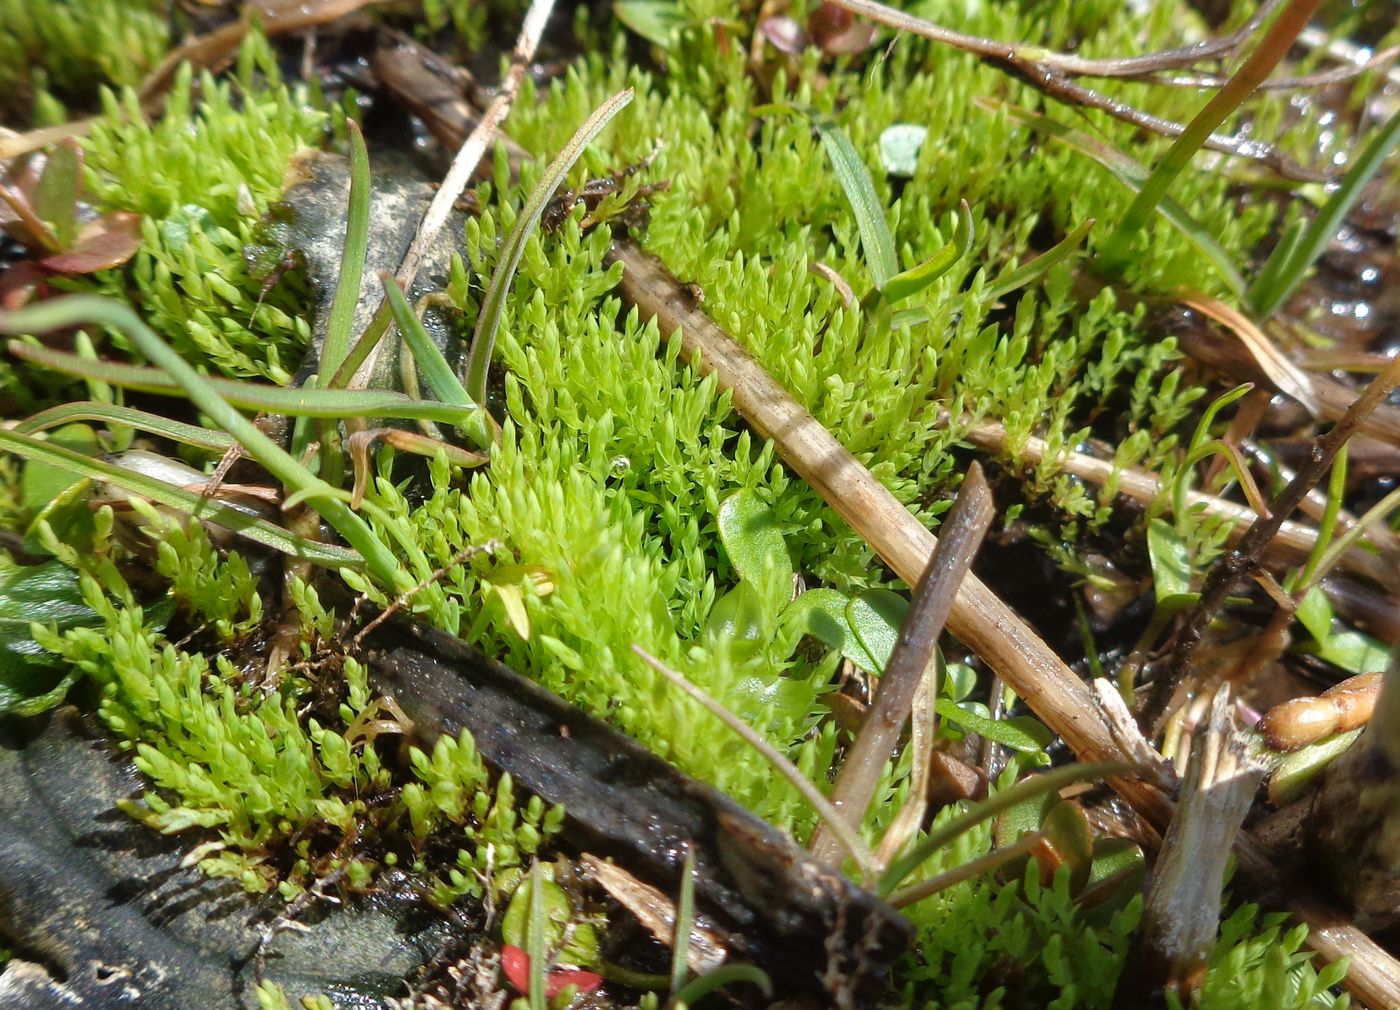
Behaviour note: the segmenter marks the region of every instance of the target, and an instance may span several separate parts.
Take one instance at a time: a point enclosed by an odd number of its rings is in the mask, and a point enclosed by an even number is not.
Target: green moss
[[[98,715],[152,784],[140,800],[123,804],[128,813],[165,834],[197,828],[217,830],[218,843],[201,846],[200,866],[211,875],[237,878],[250,892],[277,888],[286,898],[299,894],[315,870],[303,851],[288,870],[280,842],[313,826],[374,842],[374,827],[407,822],[418,844],[444,830],[466,841],[446,882],[437,883],[443,905],[467,893],[480,898],[485,880],[498,895],[515,884],[524,860],[561,826],[563,810],[516,798],[508,776],[493,784],[467,736],[439,740],[430,759],[414,751],[413,777],[395,804],[372,811],[360,797],[385,793],[392,777],[361,728],[376,712],[363,667],[351,657],[341,659],[343,696],[330,723],[298,714],[314,700],[326,707],[310,681],[290,674],[270,684],[235,668],[227,654],[206,655],[169,643],[161,628],[172,608],[161,603],[139,606],[117,567],[123,551],[112,538],[113,512],[107,506],[96,515],[92,550],[83,560],[70,552],[65,560],[82,566],[82,597],[100,618],[97,627],[34,630],[36,641],[83,671],[99,689]],[[241,556],[219,560],[199,523],[179,526],[142,503],[134,503],[157,543],[156,572],[170,580],[170,595],[192,624],[211,628],[224,641],[246,632],[262,612],[255,585]],[[305,649],[335,626],[313,591],[301,583],[290,592],[309,633]],[[367,884],[374,868],[361,860],[343,864],[353,887]]]
[[[92,103],[99,85],[135,86],[154,68],[169,46],[169,0],[0,0],[0,104],[0,119],[11,125],[30,121],[35,111],[35,99],[45,91],[81,107]],[[50,99],[47,112],[40,115],[40,120],[58,121]]]
[[[231,377],[258,376],[285,384],[310,338],[306,292],[287,282],[265,292],[245,261],[244,248],[260,239],[259,226],[271,203],[280,197],[288,166],[298,151],[323,139],[328,117],[315,108],[304,85],[291,88],[281,82],[274,55],[261,35],[251,35],[241,48],[237,74],[231,81],[200,75],[198,104],[193,101],[195,79],[186,65],[177,76],[160,119],[146,122],[133,91],[103,93],[103,115],[84,142],[88,193],[101,210],[132,210],[143,215],[142,249],[126,269],[101,275],[98,290],[135,301],[145,320],[191,361]]]

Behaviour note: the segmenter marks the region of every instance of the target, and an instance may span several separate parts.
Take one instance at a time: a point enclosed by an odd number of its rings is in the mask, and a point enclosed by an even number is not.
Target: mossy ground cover
[[[1099,113],[1076,116],[968,55],[905,36],[853,57],[749,55],[753,10],[719,0],[679,0],[665,48],[641,40],[602,9],[579,8],[552,28],[569,57],[560,74],[525,86],[507,128],[534,158],[514,179],[501,150],[461,239],[462,268],[448,291],[461,330],[470,332],[500,247],[545,162],[604,98],[630,85],[637,97],[583,157],[579,180],[643,163],[637,183],[665,180],[637,237],[678,276],[699,286],[705,309],[921,519],[935,527],[968,460],[967,424],[990,418],[1006,426],[1010,451],[996,461],[1004,523],[1033,514],[1058,563],[1075,567],[1078,541],[1113,521],[1110,497],[1019,455],[1030,434],[1061,448],[1100,440],[1120,463],[1172,474],[1205,390],[1192,382],[1172,341],[1148,325],[1153,304],[1180,288],[1227,293],[1197,247],[1162,218],[1143,230],[1125,273],[1109,282],[1083,269],[1133,195],[1080,153],[1039,136],[1012,116],[1015,105],[1073,122],[1150,165],[1166,147]],[[790,575],[844,593],[903,589],[851,530],[736,417],[727,395],[619,300],[607,228],[581,229],[578,215],[530,239],[502,319],[496,366],[504,433],[482,472],[406,466],[385,449],[367,497],[369,523],[418,580],[447,569],[417,600],[419,615],[480,647],[802,839],[816,824],[812,810],[766,762],[632,654],[634,644],[683,672],[822,783],[829,779],[840,737],[824,702],[841,656],[813,645],[787,611]],[[205,829],[204,868],[292,898],[329,873],[370,889],[377,863],[338,849],[381,794],[395,798],[374,822],[403,841],[375,855],[412,861],[447,830],[466,833],[457,867],[436,879],[439,904],[510,887],[559,818],[488,777],[463,739],[414,757],[410,782],[395,781],[363,727],[375,703],[353,658],[325,676],[292,667],[269,687],[234,665],[237,646],[266,619],[259,582],[236,551],[220,558],[199,530],[144,509],[146,534],[120,540],[111,508],[98,510],[84,551],[64,550],[24,493],[24,469],[6,458],[4,521],[83,575],[77,589],[93,616],[86,626],[39,634],[38,643],[82,670],[99,695],[98,717],[135,755],[152,788],[129,812],[161,831]],[[23,121],[58,120],[62,102],[100,114],[84,143],[88,197],[97,209],[142,213],[142,248],[128,266],[60,285],[122,297],[189,360],[212,375],[289,383],[311,339],[310,296],[294,275],[272,286],[244,250],[264,241],[289,161],[304,146],[335,146],[337,110],[309,83],[284,80],[276,49],[254,34],[224,77],[180,73],[161,112],[147,123],[129,89],[168,45],[168,11],[126,0],[86,43],[64,42],[87,15],[76,5],[39,4],[0,51],[0,106]],[[1033,868],[1022,878],[972,880],[910,908],[919,942],[894,975],[890,1001],[928,1007],[1107,1006],[1140,911],[1136,901],[1093,917],[1076,906],[1064,877],[1043,884]],[[1101,55],[1165,48],[1206,31],[1193,13],[1172,2],[1134,13],[1115,2],[921,5],[910,8],[967,32]],[[810,114],[832,117],[868,166],[903,267],[924,261],[953,237],[959,200],[972,208],[972,250],[908,304],[927,319],[909,326],[846,301],[835,275],[861,297],[872,283],[851,205],[813,130]],[[1210,1007],[1333,1006],[1337,970],[1318,973],[1300,953],[1301,934],[1246,908],[1226,920],[1204,992]],[[1273,202],[1249,199],[1229,166],[1189,172],[1172,191],[1246,273],[1277,225]],[[745,491],[776,516],[789,563],[769,566],[739,628],[722,606],[740,576],[719,535],[720,503]],[[430,5],[423,32],[473,48],[514,16],[508,6]],[[1101,223],[1080,253],[1010,298],[989,295],[998,280],[1091,217]],[[24,364],[2,363],[0,389],[18,413],[46,406],[65,392]],[[1166,118],[1188,120],[1200,101],[1196,92],[1129,83],[1104,88]],[[336,624],[309,583],[287,591],[303,633],[299,659],[312,658]],[[899,123],[928,128],[911,173],[886,171],[880,136]],[[890,766],[863,833],[876,840],[907,796],[907,765]],[[987,852],[989,830],[970,832],[923,869],[929,876]],[[1287,112],[1282,98],[1249,107],[1250,128],[1271,136]],[[128,585],[129,564],[154,550],[161,592]],[[1319,141],[1306,120],[1288,132],[1285,149],[1303,155]],[[386,604],[392,590],[346,573],[349,588]],[[118,334],[98,341],[105,358],[131,353]],[[496,548],[454,565],[464,548],[491,542]]]

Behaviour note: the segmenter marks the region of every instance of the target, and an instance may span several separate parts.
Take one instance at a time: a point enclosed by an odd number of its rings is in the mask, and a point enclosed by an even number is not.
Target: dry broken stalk
[[[941,528],[942,535],[913,593],[911,605],[855,742],[847,754],[833,790],[832,804],[850,828],[858,828],[877,788],[883,769],[896,745],[921,683],[936,675],[937,644],[959,587],[969,569],[993,516],[991,495],[978,462],[970,465],[951,512]],[[841,850],[826,825],[819,825],[808,844],[815,858],[835,863]]]
[[[1192,1003],[1200,988],[1218,932],[1221,895],[1228,856],[1265,769],[1247,756],[1245,746],[1233,723],[1228,686],[1223,684],[1212,700],[1209,719],[1194,741],[1177,810],[1158,855],[1140,924],[1115,996],[1115,1006],[1124,1010],[1150,1005],[1165,1006],[1164,993],[1172,993],[1184,1004]]]
[[[682,355],[731,392],[733,406],[761,436],[772,439],[786,463],[809,483],[907,584],[916,584],[938,541],[889,491],[741,347],[698,308],[691,293],[661,263],[631,242],[618,242],[608,258],[625,266],[620,292],[646,319],[655,318],[665,339],[680,331]],[[979,654],[1032,709],[1084,761],[1118,760],[1123,756],[1086,687],[1041,638],[975,576],[965,577],[948,620],[949,629]],[[1352,959],[1345,985],[1356,997],[1371,1006],[1400,1006],[1400,964],[1337,909],[1310,895],[1283,891],[1270,857],[1243,831],[1234,846],[1240,872],[1259,889],[1291,894],[1286,907],[1309,927],[1308,945],[1328,960]],[[1164,831],[1173,816],[1173,803],[1156,788],[1133,780],[1115,779],[1110,783],[1150,824]]]

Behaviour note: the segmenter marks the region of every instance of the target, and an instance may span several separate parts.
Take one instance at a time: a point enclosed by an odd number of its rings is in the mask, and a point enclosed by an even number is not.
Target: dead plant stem
[[[941,529],[942,535],[913,593],[911,605],[855,743],[847,754],[832,792],[832,804],[848,826],[858,829],[913,705],[915,694],[924,678],[934,676],[938,641],[958,591],[993,517],[991,494],[978,463],[972,462],[951,511]],[[840,851],[829,828],[820,823],[808,844],[815,857],[833,863]]]

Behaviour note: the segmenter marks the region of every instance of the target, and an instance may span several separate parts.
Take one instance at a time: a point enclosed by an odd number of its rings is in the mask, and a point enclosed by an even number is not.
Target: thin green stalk
[[[896,908],[902,908],[961,883],[997,869],[1024,856],[1046,837],[1042,832],[1032,832],[1025,835],[1010,846],[992,851],[981,857],[971,860],[945,872],[893,892],[888,899],[889,904]]]
[[[1328,492],[1322,517],[1319,522],[1317,535],[1304,568],[1296,583],[1305,590],[1314,584],[1323,559],[1335,535],[1337,518],[1344,498],[1348,465],[1348,445],[1343,445],[1337,454],[1329,477]],[[1288,589],[1291,593],[1295,586],[1289,585]]]
[[[1292,0],[1269,28],[1264,38],[1243,64],[1190,122],[1146,181],[1103,249],[1103,257],[1109,264],[1122,263],[1133,236],[1140,231],[1175,179],[1188,165],[1198,150],[1209,140],[1215,129],[1251,95],[1285,56],[1320,4],[1322,0]]]
[[[1077,782],[1099,779],[1130,772],[1133,766],[1124,763],[1108,762],[1089,764],[1074,764],[1024,779],[976,804],[964,813],[932,831],[889,865],[878,881],[877,895],[887,898],[900,884],[936,851],[975,826],[1020,803]]]
[[[243,410],[310,418],[383,417],[435,420],[453,424],[464,424],[462,407],[434,401],[415,400],[401,393],[389,390],[358,390],[287,387],[206,377],[202,381],[230,405]],[[185,396],[180,383],[162,369],[95,360],[11,339],[6,349],[17,358],[74,377],[104,381],[119,387],[162,395]]]
[[[365,522],[345,504],[332,496],[333,489],[310,473],[218,394],[217,389],[149,328],[128,307],[113,300],[90,296],[71,296],[10,313],[0,313],[0,332],[37,332],[89,323],[103,324],[124,333],[146,358],[165,371],[178,383],[198,409],[239,442],[243,449],[290,492],[310,492],[317,511],[363,556],[368,572],[390,591],[400,592],[412,586],[415,581]]]

